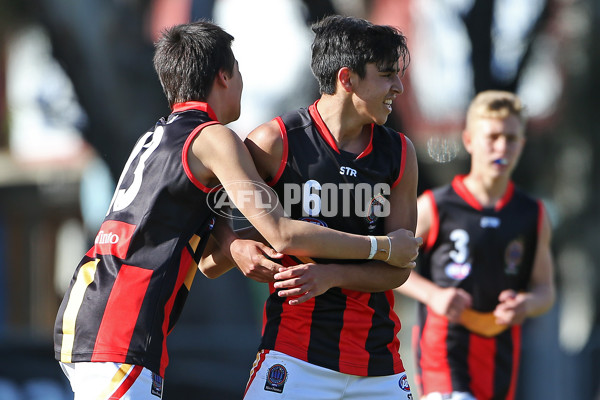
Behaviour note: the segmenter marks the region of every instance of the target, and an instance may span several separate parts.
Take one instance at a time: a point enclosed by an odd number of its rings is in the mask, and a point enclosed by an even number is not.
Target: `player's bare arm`
[[[436,313],[444,316],[452,322],[458,322],[463,311],[467,308],[471,306],[472,300],[470,294],[459,288],[443,288],[422,276],[414,269],[407,280],[408,282],[395,290],[400,293],[410,297],[422,303],[427,305]],[[417,203],[418,214],[417,218],[416,236],[424,239],[425,245],[432,225],[433,217],[433,208],[432,199],[427,194],[419,196]]]
[[[273,211],[265,214],[263,209],[253,201],[243,201],[249,192],[256,192],[262,182],[247,149],[235,133],[226,127],[217,124],[206,127],[194,141],[190,151],[189,164],[193,174],[201,182],[213,186],[220,182],[224,187],[233,202],[277,252],[303,256],[329,258],[366,259],[372,245],[368,237],[345,233],[300,221],[295,221],[284,217],[282,205],[278,204],[274,205]],[[401,243],[406,240],[404,232],[396,231],[389,235],[392,245],[392,254],[389,262],[395,265],[405,265],[401,252]],[[376,252],[374,259],[386,259],[389,246],[386,236],[378,237],[378,247],[387,251]]]

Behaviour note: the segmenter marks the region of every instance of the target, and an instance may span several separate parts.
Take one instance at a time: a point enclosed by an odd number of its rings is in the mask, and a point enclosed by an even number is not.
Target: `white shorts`
[[[429,393],[429,394],[421,398],[421,400],[476,400],[474,396],[467,392],[456,392],[445,394],[435,392]]]
[[[413,400],[405,371],[394,375],[369,377],[350,375],[317,366],[276,351],[264,350],[259,352],[250,373],[244,400],[304,400],[308,399],[331,400],[351,399],[360,400],[370,399],[387,400]]]
[[[163,379],[158,375],[143,367],[134,365],[108,362],[89,362],[67,363],[58,362],[69,380],[74,394],[74,400],[111,400],[115,399],[128,400],[158,400],[162,398],[163,386]]]

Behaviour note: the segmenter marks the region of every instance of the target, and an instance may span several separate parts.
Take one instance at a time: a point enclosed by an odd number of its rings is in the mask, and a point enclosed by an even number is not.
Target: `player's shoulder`
[[[251,143],[257,145],[262,148],[269,148],[281,142],[282,139],[280,122],[279,124],[276,118],[258,126],[249,133],[245,140],[246,144]]]
[[[199,155],[213,154],[214,155],[219,154],[223,155],[243,145],[242,139],[230,128],[219,123],[214,123],[209,125],[204,126],[199,134],[194,137],[192,145],[195,153]]]
[[[458,196],[454,186],[450,183],[445,184],[427,190],[422,194],[428,197],[430,201],[434,203],[438,206],[443,205],[444,203],[457,200]]]
[[[277,118],[285,127],[286,131],[292,131],[298,129],[304,129],[314,123],[308,108],[300,108],[286,112]]]
[[[412,142],[408,136],[403,133],[392,128],[388,127],[384,125],[374,125],[373,129],[374,131],[374,136],[380,144],[384,146],[384,147],[391,146],[394,151],[398,148],[404,148],[408,151],[414,151],[414,146]]]

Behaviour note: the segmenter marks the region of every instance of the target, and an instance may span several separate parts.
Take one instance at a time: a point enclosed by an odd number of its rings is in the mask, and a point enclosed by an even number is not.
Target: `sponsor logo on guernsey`
[[[445,274],[450,278],[456,280],[463,280],[470,274],[471,270],[471,264],[469,263],[460,264],[456,263],[451,263],[445,266]]]
[[[521,263],[524,250],[524,245],[521,239],[517,239],[510,242],[507,247],[505,253],[505,273],[508,275],[515,275],[519,272],[518,268]]]
[[[349,167],[341,166],[340,169],[340,174],[345,176],[356,177],[357,177],[357,171],[354,169]]]
[[[158,375],[154,373],[152,373],[152,379],[151,394],[160,398],[162,398],[163,384],[163,378]]]
[[[274,364],[268,369],[267,374],[264,390],[273,392],[282,393],[284,388],[285,383],[287,379],[288,375],[286,368],[280,364]]]
[[[498,228],[500,225],[500,219],[496,217],[485,216],[481,218],[480,223],[481,228]]]
[[[406,374],[404,373],[400,376],[399,383],[398,381],[399,386],[403,391],[410,392],[410,388],[408,379]]]
[[[97,235],[94,242],[93,253],[89,256],[100,255],[113,255],[122,259],[126,258],[127,253],[131,238],[136,227],[137,226],[118,221],[108,220],[103,222]]]

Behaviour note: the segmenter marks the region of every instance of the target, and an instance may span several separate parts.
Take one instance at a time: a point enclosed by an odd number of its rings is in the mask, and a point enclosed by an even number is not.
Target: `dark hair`
[[[337,72],[343,67],[348,67],[362,78],[366,77],[366,63],[375,63],[378,69],[383,70],[393,65],[399,60],[402,73],[406,70],[410,61],[410,57],[406,42],[406,37],[396,28],[383,25],[375,25],[368,21],[358,18],[334,15],[327,17],[313,25],[312,29],[316,34],[312,46],[312,54],[311,69],[318,82],[321,94],[334,94],[336,89]]]
[[[232,36],[213,23],[205,21],[198,21],[192,23],[177,25],[166,30],[160,39],[155,43],[154,66],[160,80],[164,92],[171,107],[176,103],[188,101],[206,101],[211,90],[213,81],[219,70],[224,70],[229,73],[233,73],[235,58],[231,49]]]

